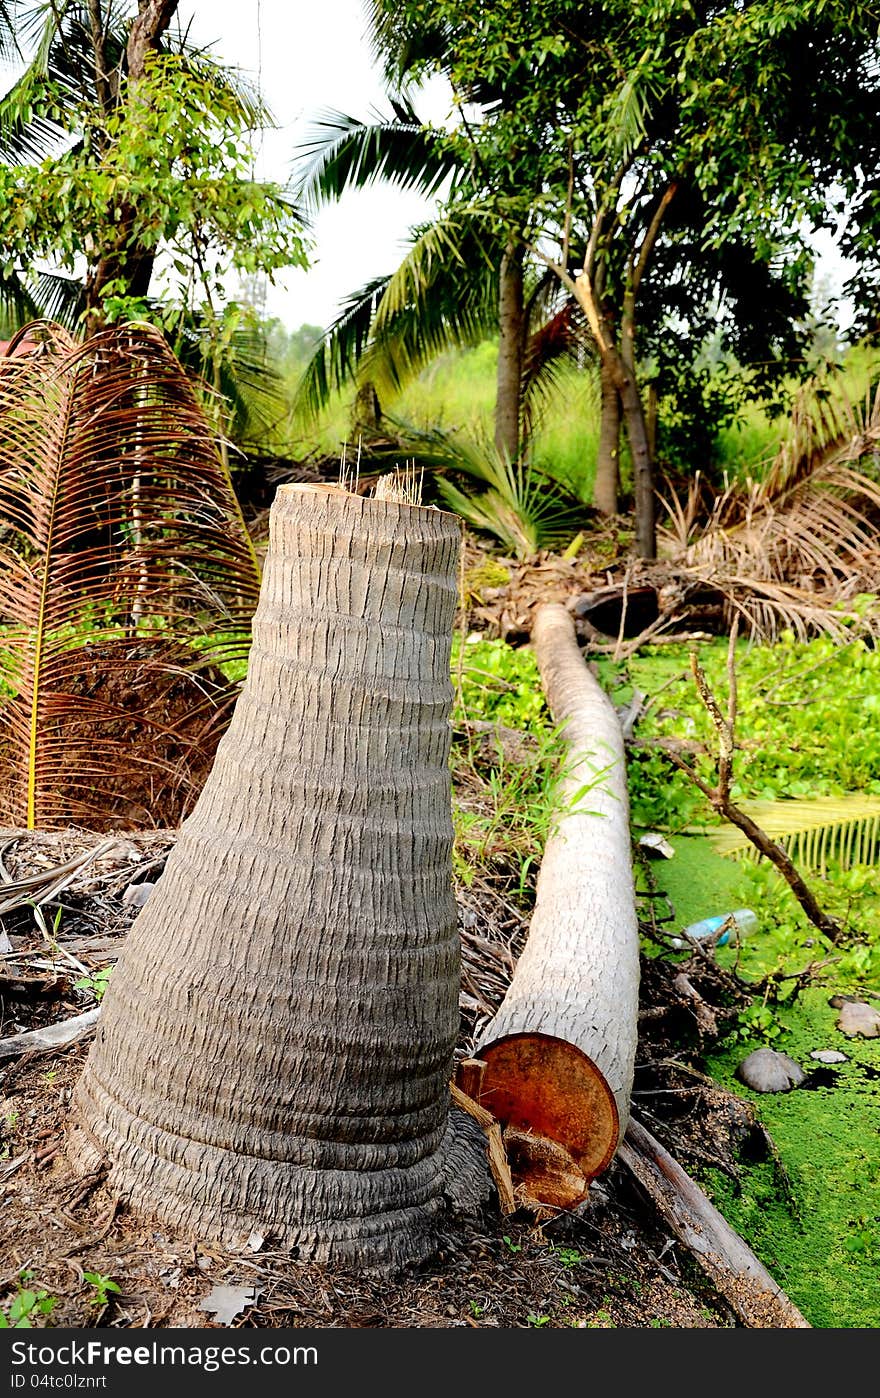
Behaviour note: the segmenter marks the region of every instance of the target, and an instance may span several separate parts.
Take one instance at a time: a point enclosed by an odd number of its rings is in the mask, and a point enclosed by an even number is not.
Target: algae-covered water
[[[759,1042],[737,1044],[709,1059],[708,1069],[717,1080],[751,1102],[776,1143],[790,1182],[797,1213],[787,1201],[772,1161],[748,1168],[739,1191],[728,1177],[717,1171],[708,1171],[702,1182],[723,1214],[742,1235],[815,1327],[874,1327],[880,1324],[880,1040],[847,1039],[836,1028],[837,1012],[828,1005],[828,989],[807,988],[794,1007],[779,1012],[788,1032],[775,1043],[808,1071],[807,1085],[784,1094],[758,1094],[738,1083],[732,1075],[738,1063]],[[825,1066],[810,1060],[811,1049],[839,1049],[849,1056],[844,1064]]]
[[[735,1080],[734,1069],[751,1050],[767,1042],[767,1031],[727,1042],[706,1063],[714,1079],[749,1101],[775,1142],[791,1188],[787,1191],[772,1160],[744,1165],[739,1187],[720,1171],[693,1172],[719,1208],[750,1245],[815,1327],[874,1327],[880,1324],[880,1040],[848,1039],[836,1029],[837,1012],[827,1002],[838,987],[834,963],[821,972],[822,983],[805,989],[792,1005],[772,1009],[771,1043],[801,1064],[809,1075],[807,1085],[785,1094],[757,1094]],[[791,948],[789,931],[775,923],[768,908],[756,898],[756,873],[747,867],[717,856],[703,837],[672,837],[675,858],[652,865],[656,881],[672,898],[678,925],[757,902],[763,925],[742,947],[741,970],[754,978],[778,963],[783,952],[803,966],[812,954],[802,930],[800,947]],[[843,1065],[825,1066],[810,1059],[811,1050],[834,1048],[849,1056]],[[720,948],[719,960],[730,961],[735,952]]]

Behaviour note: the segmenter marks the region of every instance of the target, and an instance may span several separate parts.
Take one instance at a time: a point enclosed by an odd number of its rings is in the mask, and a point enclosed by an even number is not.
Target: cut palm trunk
[[[431,1251],[433,1222],[443,1206],[450,1075],[458,1022],[459,943],[452,885],[449,756],[450,652],[460,531],[457,519],[441,511],[322,487],[286,486],[277,493],[247,681],[203,792],[181,832],[162,879],[134,925],[105,999],[99,1034],[76,1092],[69,1149],[86,1171],[108,1158],[112,1184],[140,1210],[192,1235],[241,1246],[254,1230],[304,1257],[369,1264],[412,1260]]]
[[[557,1207],[571,1207],[585,1197],[590,1180],[609,1165],[627,1125],[637,1030],[639,959],[623,739],[615,710],[582,660],[570,614],[559,604],[547,604],[535,612],[532,640],[549,706],[568,743],[566,765],[559,789],[559,813],[545,848],[527,943],[504,1001],[477,1048],[481,1067],[476,1089],[471,1075],[471,1092],[503,1124],[514,1177],[531,1200]]]

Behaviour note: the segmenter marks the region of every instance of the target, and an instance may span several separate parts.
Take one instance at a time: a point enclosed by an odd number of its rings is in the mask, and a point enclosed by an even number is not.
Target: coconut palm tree
[[[518,462],[531,419],[559,363],[578,354],[588,340],[584,319],[555,290],[552,278],[528,266],[523,247],[499,233],[493,221],[477,202],[469,210],[466,196],[474,186],[474,171],[462,164],[440,133],[422,122],[406,97],[392,97],[393,117],[364,123],[340,112],[326,111],[316,122],[311,139],[302,148],[299,194],[314,208],[382,180],[430,198],[442,188],[459,199],[455,212],[413,229],[405,256],[395,272],[373,280],[346,298],[304,374],[298,394],[300,406],[313,414],[325,406],[333,390],[354,379],[373,382],[380,396],[397,392],[434,357],[448,350],[469,347],[497,333],[499,342],[494,440],[497,452],[511,462]]]
[[[455,516],[395,499],[366,498],[328,487],[284,486],[273,503],[270,542],[247,682],[197,807],[185,823],[160,883],[132,929],[102,1009],[101,1028],[76,1093],[71,1150],[82,1167],[107,1159],[113,1184],[137,1208],[193,1236],[243,1246],[252,1231],[310,1257],[358,1264],[411,1261],[431,1249],[431,1224],[443,1207],[450,1073],[458,1023],[459,945],[452,885],[449,755],[450,657],[460,530]]]

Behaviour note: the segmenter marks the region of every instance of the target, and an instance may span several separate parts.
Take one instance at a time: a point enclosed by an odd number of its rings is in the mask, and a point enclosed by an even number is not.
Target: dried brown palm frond
[[[259,567],[213,435],[183,370],[160,335],[147,325],[106,331],[78,347],[59,326],[43,321],[26,330],[38,346],[26,355],[0,360],[0,646],[4,654],[4,680],[11,692],[0,708],[0,819],[10,824],[48,827],[75,822],[97,827],[174,821],[191,802],[212,758],[230,703],[230,687],[218,665],[249,644],[249,623],[259,589]]]
[[[788,626],[801,635],[841,630],[856,621],[873,629],[880,627],[880,618],[853,603],[860,594],[876,592],[880,575],[880,390],[868,389],[863,406],[853,402],[840,380],[832,390],[826,377],[797,400],[789,432],[763,480],[731,485],[711,498],[706,519],[706,483],[697,475],[685,501],[670,492],[664,502],[669,518],[665,532],[667,552],[691,574],[717,586],[760,634],[773,634]]]
[[[863,398],[857,401],[848,390],[840,370],[827,369],[814,376],[798,393],[792,409],[788,431],[764,478],[763,485],[767,498],[777,499],[834,460],[858,461],[875,452],[880,441],[880,385],[867,381]]]

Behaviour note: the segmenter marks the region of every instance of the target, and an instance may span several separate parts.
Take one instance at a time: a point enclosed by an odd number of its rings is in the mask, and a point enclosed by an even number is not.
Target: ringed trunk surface
[[[594,505],[602,513],[608,515],[616,514],[618,506],[619,480],[619,460],[621,413],[619,394],[609,367],[603,360],[601,367],[601,404],[600,429],[593,498]]]
[[[571,617],[561,604],[545,604],[536,610],[532,639],[550,709],[568,743],[565,773],[558,792],[560,813],[545,846],[528,938],[505,999],[478,1046],[480,1103],[503,1123],[514,1175],[533,1199],[555,1207],[571,1207],[585,1197],[590,1180],[609,1165],[627,1127],[637,1033],[639,949],[631,859],[624,747],[620,725],[610,702],[588,670],[579,650]]]
[[[452,882],[449,774],[450,639],[456,601],[457,520],[444,512],[317,487],[287,485],[278,491],[247,679],[199,803],[184,824],[161,881],[134,925],[104,1001],[98,1033],[76,1094],[68,1148],[81,1168],[109,1160],[112,1183],[135,1207],[191,1235],[240,1246],[254,1230],[308,1258],[390,1264],[426,1255],[432,1247],[431,1221],[440,1210],[450,1070],[458,1023],[459,950]]]
[[[495,421],[495,443],[498,453],[510,463],[519,460],[525,314],[524,307],[523,248],[508,243],[501,260],[499,298],[499,349],[497,371]]]

